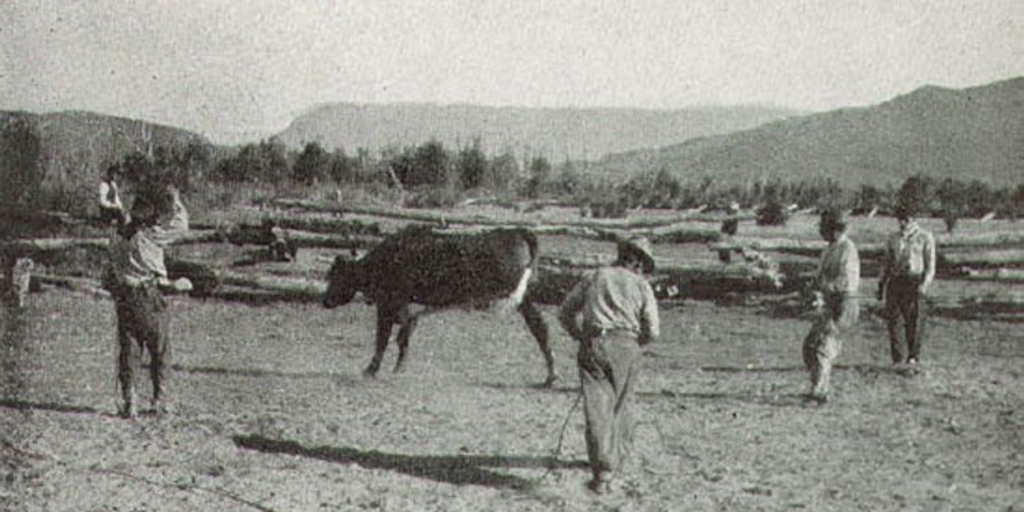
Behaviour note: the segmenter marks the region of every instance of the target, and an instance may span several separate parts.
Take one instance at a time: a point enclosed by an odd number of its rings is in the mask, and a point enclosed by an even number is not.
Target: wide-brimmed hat
[[[620,257],[625,254],[634,254],[640,256],[642,263],[643,272],[648,274],[654,271],[655,264],[651,242],[645,237],[634,237],[627,239],[623,239],[618,242],[617,247]]]

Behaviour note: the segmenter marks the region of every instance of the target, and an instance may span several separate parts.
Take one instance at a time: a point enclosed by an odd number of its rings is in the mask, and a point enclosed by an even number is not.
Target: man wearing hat
[[[828,400],[830,376],[833,362],[841,350],[842,341],[839,337],[840,333],[854,324],[859,316],[859,308],[856,296],[860,281],[860,266],[858,250],[847,235],[847,222],[841,211],[828,209],[822,215],[819,225],[819,233],[830,245],[822,252],[816,283],[815,302],[819,315],[804,341],[803,358],[811,378],[811,388],[808,399],[824,404]]]
[[[130,221],[119,229],[111,249],[112,268],[114,272],[111,292],[114,299],[117,322],[119,352],[117,366],[122,396],[121,417],[132,418],[136,416],[137,408],[133,374],[136,361],[140,359],[136,351],[147,350],[150,355],[150,376],[153,388],[153,407],[158,412],[166,412],[166,371],[169,352],[169,319],[163,291],[185,292],[191,290],[191,283],[185,278],[169,281],[164,259],[164,248],[176,238],[188,230],[188,216],[174,187],[158,187],[158,190],[143,190],[135,200],[131,209]]]
[[[892,364],[899,364],[905,362],[909,365],[915,365],[919,360],[925,317],[923,301],[935,276],[936,260],[935,240],[932,234],[920,228],[916,221],[916,209],[913,200],[904,200],[897,206],[896,217],[899,223],[899,231],[891,236],[887,243],[881,278],[879,284],[878,299],[884,301],[891,347]]]
[[[583,394],[586,425],[585,439],[593,478],[588,485],[595,493],[609,492],[613,473],[621,469],[632,449],[633,424],[632,413],[634,386],[640,370],[641,347],[657,339],[660,333],[658,309],[653,290],[643,276],[654,271],[654,262],[650,242],[643,237],[618,242],[618,259],[612,266],[601,268],[586,277],[570,292],[561,305],[559,319],[565,330],[580,343],[577,360]]]

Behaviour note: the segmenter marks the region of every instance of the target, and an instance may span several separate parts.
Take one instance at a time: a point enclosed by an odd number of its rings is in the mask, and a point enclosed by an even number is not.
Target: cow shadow
[[[699,367],[702,372],[717,373],[769,373],[792,372],[803,372],[808,370],[803,366],[714,366]]]
[[[230,368],[199,366],[187,366],[175,364],[170,367],[176,372],[185,374],[219,376],[234,376],[239,377],[262,378],[309,379],[315,380],[324,379],[342,383],[353,384],[364,382],[365,378],[341,373],[327,372],[290,372],[257,368]]]
[[[304,446],[296,441],[273,439],[256,435],[239,435],[233,437],[233,441],[238,447],[270,454],[287,454],[341,464],[354,464],[369,469],[381,469],[455,485],[476,485],[502,489],[529,490],[536,484],[536,480],[498,472],[493,469],[554,469],[587,468],[585,461],[562,461],[547,457],[484,455],[411,455],[387,453],[374,450],[366,451],[348,447],[318,446],[314,447]]]

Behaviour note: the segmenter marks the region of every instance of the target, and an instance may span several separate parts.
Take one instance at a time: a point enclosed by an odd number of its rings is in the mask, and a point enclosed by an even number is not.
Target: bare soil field
[[[836,396],[825,407],[803,405],[807,377],[798,360],[807,320],[775,317],[771,308],[726,308],[698,302],[665,306],[663,340],[647,351],[640,388],[635,469],[624,489],[600,498],[587,493],[582,413],[578,406],[573,341],[552,325],[560,381],[551,391],[535,387],[544,378],[541,357],[519,318],[482,311],[455,311],[426,317],[413,341],[409,370],[368,381],[359,374],[370,356],[372,309],[362,303],[330,312],[314,305],[279,304],[260,307],[173,297],[173,415],[127,421],[116,418],[114,315],[110,301],[66,293],[35,294],[21,313],[4,312],[3,379],[0,406],[0,509],[20,511],[244,510],[281,511],[339,510],[1024,510],[1024,340],[1015,324],[934,319],[921,373],[910,374],[890,368],[882,322],[868,314],[848,339],[835,378]]]
[[[735,308],[694,301],[662,304],[663,339],[648,349],[640,382],[635,464],[621,489],[606,497],[589,494],[574,342],[556,325],[554,308],[546,307],[560,381],[551,389],[538,388],[545,375],[541,357],[520,316],[477,310],[445,312],[423,318],[413,338],[406,372],[367,379],[360,374],[372,354],[373,308],[362,302],[331,311],[314,304],[277,303],[261,306],[177,296],[169,299],[172,315],[171,415],[144,414],[134,422],[117,418],[115,318],[110,300],[62,291],[32,294],[25,309],[0,313],[0,511],[296,511],[343,510],[417,511],[704,510],[1024,511],[1024,335],[1017,323],[932,317],[920,372],[890,367],[884,323],[868,311],[847,338],[833,380],[834,396],[826,406],[804,404],[809,377],[801,365],[800,343],[811,323],[790,301],[765,301]],[[934,292],[941,300],[1009,285],[941,281]],[[219,261],[238,257],[238,248],[182,248],[179,255]],[[323,277],[328,255],[304,250],[298,263],[310,277]],[[810,238],[813,222],[759,233]],[[891,221],[864,223],[859,235],[876,239],[894,227]],[[560,250],[609,251],[610,244],[563,241]],[[706,247],[686,247],[688,257],[714,259]],[[662,255],[685,250],[669,246],[655,247]],[[384,363],[387,371],[397,352],[392,346]],[[868,296],[875,288],[871,280],[862,286]]]

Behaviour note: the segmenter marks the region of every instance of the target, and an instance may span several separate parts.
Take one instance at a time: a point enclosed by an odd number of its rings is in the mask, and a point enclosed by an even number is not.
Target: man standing
[[[164,260],[164,248],[178,236],[188,230],[188,217],[175,189],[168,187],[152,192],[140,194],[132,205],[131,221],[118,230],[111,252],[113,274],[112,295],[115,301],[119,349],[118,360],[118,376],[123,402],[119,413],[126,418],[133,418],[137,413],[133,376],[134,364],[139,358],[133,356],[133,350],[147,350],[150,355],[150,373],[153,389],[153,407],[158,412],[166,412],[166,384],[165,373],[169,351],[167,305],[162,294],[163,290],[188,291],[192,285],[184,278],[171,282],[168,278]]]
[[[860,280],[860,265],[858,251],[847,235],[847,222],[839,210],[826,210],[820,219],[819,233],[829,244],[822,254],[816,283],[815,302],[819,315],[804,341],[803,358],[811,376],[811,390],[807,398],[822,404],[828,400],[830,376],[833,362],[842,348],[841,332],[855,324],[859,315],[859,308],[856,296]]]
[[[931,233],[920,228],[917,223],[911,201],[902,201],[897,207],[896,216],[901,229],[888,240],[878,292],[878,300],[884,300],[889,335],[891,343],[891,355],[893,364],[906,363],[913,366],[919,361],[926,312],[923,301],[934,278],[936,254],[934,238]]]
[[[595,493],[608,493],[614,472],[620,470],[632,450],[633,425],[632,410],[634,388],[640,369],[641,347],[657,339],[660,333],[658,310],[653,290],[642,275],[653,272],[654,263],[650,242],[642,237],[618,243],[618,260],[613,266],[602,268],[589,275],[570,292],[560,307],[559,319],[566,331],[580,343],[577,360],[584,400],[587,451],[593,478],[588,485]]]

